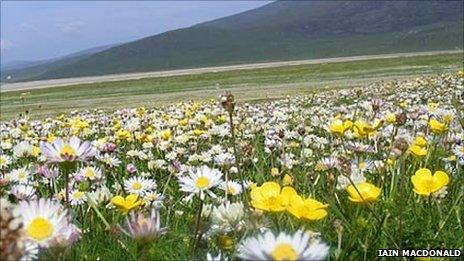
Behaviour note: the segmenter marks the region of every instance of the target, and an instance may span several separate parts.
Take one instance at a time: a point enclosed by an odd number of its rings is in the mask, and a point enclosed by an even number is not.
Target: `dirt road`
[[[140,79],[145,78],[151,78],[173,76],[197,74],[212,72],[219,72],[235,70],[241,70],[265,68],[300,65],[313,64],[332,63],[354,61],[377,59],[408,57],[429,55],[461,53],[464,50],[449,50],[447,51],[435,51],[425,52],[403,53],[358,56],[302,60],[277,62],[259,63],[236,65],[187,69],[161,71],[138,73],[116,74],[99,76],[82,77],[34,81],[16,83],[4,84],[0,86],[1,92],[25,90],[41,88],[56,87],[90,83],[105,82]]]

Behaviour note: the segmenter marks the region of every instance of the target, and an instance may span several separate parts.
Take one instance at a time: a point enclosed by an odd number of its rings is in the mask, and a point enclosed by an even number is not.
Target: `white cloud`
[[[70,22],[57,24],[58,29],[62,32],[65,33],[80,33],[82,28],[84,25],[84,23],[80,21],[74,21]]]
[[[0,39],[0,50],[2,53],[11,48],[13,45],[10,41],[6,40]]]
[[[37,31],[37,29],[34,25],[27,23],[21,23],[19,26],[19,31],[22,32],[33,32]]]

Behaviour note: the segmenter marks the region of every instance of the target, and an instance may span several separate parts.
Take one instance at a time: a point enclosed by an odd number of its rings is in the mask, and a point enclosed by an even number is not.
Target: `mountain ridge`
[[[462,49],[463,33],[463,1],[396,1],[392,2],[376,1],[277,1],[253,10],[148,37],[116,46],[81,59],[51,69],[28,80],[34,80],[151,71],[237,64],[251,62],[264,62],[384,53]]]

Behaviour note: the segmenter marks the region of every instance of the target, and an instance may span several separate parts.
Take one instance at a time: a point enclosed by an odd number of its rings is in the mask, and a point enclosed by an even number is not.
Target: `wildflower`
[[[211,219],[213,226],[217,227],[223,231],[228,232],[238,228],[241,224],[244,216],[244,207],[242,202],[235,203],[225,202],[217,207],[213,207],[211,214]]]
[[[130,194],[124,198],[121,196],[116,196],[112,198],[112,202],[122,213],[126,214],[133,209],[138,207],[142,203],[139,199],[138,201],[138,196],[134,194]]]
[[[286,174],[285,174],[282,180],[282,184],[285,186],[288,186],[293,184],[293,179],[290,175]]]
[[[32,146],[28,141],[22,141],[13,147],[13,151],[14,155],[16,158],[20,158],[24,157],[33,156],[34,148],[33,144]]]
[[[168,130],[164,130],[159,133],[159,137],[164,140],[167,141],[171,139],[172,138],[172,134],[171,130],[167,129]]]
[[[442,123],[436,119],[431,119],[429,122],[429,127],[432,132],[436,134],[440,134],[446,131],[447,129],[447,127],[445,123]]]
[[[237,182],[229,180],[226,184],[226,182],[222,182],[220,186],[220,188],[226,192],[227,194],[235,196],[235,195],[239,195],[242,191],[242,186]]]
[[[63,248],[68,247],[78,240],[80,237],[82,233],[80,229],[75,225],[71,224],[66,228],[59,234],[55,240],[55,242],[56,246],[61,247]]]
[[[427,149],[425,147],[421,147],[417,145],[412,145],[409,149],[409,150],[413,155],[418,157],[422,157],[426,155],[427,155]]]
[[[309,235],[301,230],[298,230],[295,234],[291,235],[281,232],[276,236],[271,230],[259,235],[245,239],[240,245],[238,249],[238,257],[247,260],[323,260],[329,255],[329,247],[324,243],[317,240],[310,242]]]
[[[87,167],[82,168],[78,171],[77,175],[79,178],[80,179],[87,179],[91,181],[98,180],[100,180],[102,177],[102,172],[100,168],[96,167],[87,166]]]
[[[157,209],[152,209],[148,217],[141,213],[131,213],[130,216],[126,217],[126,227],[124,228],[120,227],[123,232],[127,235],[140,242],[150,242],[156,237],[160,235],[165,234],[167,228],[161,227],[160,219],[160,215]]]
[[[436,171],[432,176],[432,172],[426,168],[421,168],[415,172],[415,174],[411,178],[414,187],[413,191],[417,194],[425,196],[429,196],[432,193],[440,190],[449,183],[449,178],[447,173],[443,171]]]
[[[396,122],[396,115],[393,113],[388,113],[385,115],[385,119],[388,123],[392,124],[395,124]]]
[[[351,121],[347,120],[343,122],[342,120],[336,119],[338,120],[334,120],[329,126],[329,129],[332,134],[339,135],[341,136],[342,135],[349,129],[353,126],[353,123]]]
[[[124,186],[125,190],[129,192],[129,193],[136,194],[140,196],[145,194],[147,192],[152,190],[156,188],[156,182],[150,179],[145,178],[141,177],[133,177],[129,179],[124,181]]]
[[[305,199],[298,195],[296,195],[291,198],[289,208],[288,206],[288,211],[292,214],[299,219],[318,220],[324,218],[327,214],[326,209],[328,205],[320,202],[314,199],[309,198]]]
[[[189,175],[184,177],[179,178],[180,187],[180,191],[191,193],[187,198],[188,201],[194,195],[199,195],[201,200],[205,199],[205,194],[207,194],[213,198],[216,198],[216,195],[210,190],[213,188],[221,184],[222,180],[222,174],[219,170],[215,169],[211,169],[207,166],[203,166],[198,168],[189,170]]]
[[[27,185],[16,185],[12,187],[11,192],[17,199],[22,200],[27,200],[36,199],[37,197],[35,188],[31,186]]]
[[[42,199],[27,202],[25,201],[21,201],[17,209],[18,213],[22,216],[24,229],[27,238],[43,247],[49,247],[54,245],[56,240],[70,224],[68,221],[69,219],[67,211],[63,209],[61,205],[48,199],[40,198]]]
[[[265,182],[259,187],[254,187],[251,191],[251,202],[252,206],[258,209],[268,211],[272,211],[276,212],[285,210],[289,203],[292,196],[297,195],[297,192],[291,187],[287,186],[282,189],[278,183],[274,182]]]
[[[137,167],[133,164],[128,164],[126,167],[126,171],[131,174],[133,174],[137,172]]]
[[[12,157],[7,155],[2,154],[1,156],[0,154],[0,169],[4,169],[8,167],[13,161]]]
[[[85,201],[85,193],[77,189],[75,190],[70,192],[70,204],[74,206],[76,205],[80,205],[84,203]]]
[[[381,192],[380,188],[379,188],[372,184],[367,182],[364,182],[357,184],[354,186],[352,185],[348,186],[347,191],[349,194],[349,200],[356,203],[366,203],[373,202],[377,201],[379,196]]]
[[[22,168],[16,169],[15,169],[11,171],[10,175],[10,179],[21,184],[26,184],[30,181],[31,175],[30,171],[25,167]]]
[[[271,169],[271,176],[275,177],[280,175],[279,170],[279,169],[274,167],[274,168]]]
[[[75,161],[86,161],[95,155],[95,151],[89,142],[81,142],[79,138],[74,136],[69,139],[69,142],[63,140],[59,138],[55,140],[52,144],[43,142],[40,143],[40,148],[42,152],[46,157],[48,161],[53,163],[58,162],[62,162],[66,161],[70,162]]]
[[[356,120],[354,124],[353,129],[357,137],[368,137],[374,133],[375,133],[378,128],[380,128],[381,124],[381,121],[376,120],[372,125],[363,120]]]

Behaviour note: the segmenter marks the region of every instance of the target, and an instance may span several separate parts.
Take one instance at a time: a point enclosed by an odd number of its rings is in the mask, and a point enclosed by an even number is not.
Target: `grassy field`
[[[54,88],[39,89],[28,92],[21,91],[1,93],[1,119],[6,120],[17,116],[27,110],[32,118],[40,118],[76,109],[97,109],[112,110],[125,107],[163,105],[177,101],[194,100],[201,100],[215,98],[226,89],[233,92],[239,100],[246,101],[281,98],[293,94],[303,94],[324,88],[343,88],[361,86],[375,81],[384,80],[410,78],[420,75],[438,73],[457,70],[463,67],[463,53],[455,54],[373,60],[296,66],[211,73],[196,75],[178,76],[124,81],[77,85]]]
[[[20,260],[20,256],[45,260],[374,260],[385,260],[378,257],[378,249],[462,249],[464,240],[463,206],[464,202],[464,122],[463,113],[464,72],[454,72],[433,76],[418,77],[409,81],[390,81],[357,88],[323,91],[307,96],[293,96],[283,99],[250,104],[234,103],[234,96],[226,95],[222,101],[177,103],[163,107],[103,113],[83,111],[51,120],[35,121],[20,120],[14,123],[0,124],[1,155],[0,160],[0,223],[1,231],[0,260]],[[332,78],[344,82],[341,71],[332,71]],[[411,73],[415,65],[395,67]],[[361,70],[376,75],[364,65]],[[377,77],[391,73],[386,68]],[[288,83],[297,82],[288,76]],[[121,106],[126,99],[120,95]],[[271,81],[262,76],[261,82]],[[414,260],[410,257],[395,260]],[[29,244],[25,251],[20,247]]]

